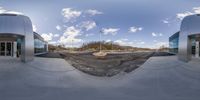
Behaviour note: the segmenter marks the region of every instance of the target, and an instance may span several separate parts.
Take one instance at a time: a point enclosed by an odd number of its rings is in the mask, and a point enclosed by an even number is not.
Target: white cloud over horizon
[[[45,41],[51,41],[53,38],[53,34],[51,33],[44,33],[40,35],[44,38]]]
[[[69,26],[71,27],[67,27],[63,34],[58,41],[59,44],[62,44],[66,46],[71,46],[69,45],[77,46],[78,44],[79,43],[83,41],[82,39],[78,38],[78,36],[82,35],[80,34],[81,30],[76,28],[75,26]]]
[[[152,48],[158,49],[162,46],[167,47],[169,47],[169,43],[167,42],[156,42],[155,44],[154,42],[154,47]]]
[[[135,42],[128,40],[130,39],[123,38],[121,39],[116,40],[113,42],[122,46],[129,46],[136,47],[140,47],[145,44],[145,42],[140,40],[138,41],[133,41]]]
[[[52,38],[56,38],[60,36],[59,34],[47,33],[42,33],[41,35],[44,39],[45,41],[50,42],[54,39]]]

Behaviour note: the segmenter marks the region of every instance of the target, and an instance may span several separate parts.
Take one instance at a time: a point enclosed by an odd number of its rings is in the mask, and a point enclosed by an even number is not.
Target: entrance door
[[[6,45],[5,47],[5,42],[0,42],[0,56],[5,56],[5,51]]]
[[[6,42],[6,56],[12,56],[12,43],[10,42]]]
[[[12,56],[12,42],[0,42],[0,56]]]

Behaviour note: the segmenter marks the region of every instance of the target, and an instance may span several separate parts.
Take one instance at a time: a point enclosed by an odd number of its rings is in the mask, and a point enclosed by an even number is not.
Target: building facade
[[[181,23],[180,31],[176,33],[169,38],[169,45],[170,49],[169,52],[174,53],[178,55],[178,59],[182,61],[187,62],[191,60],[193,58],[199,58],[200,54],[200,48],[199,50],[200,45],[199,40],[200,42],[200,15],[198,14],[194,15],[191,15],[184,18]]]
[[[38,34],[34,32],[33,31],[32,27],[32,23],[29,17],[23,15],[11,14],[0,14],[0,56],[7,56],[16,57],[20,57],[23,62],[32,61],[35,55],[44,53],[48,51],[48,47],[47,42],[45,42],[43,38]]]
[[[170,37],[169,38],[169,52],[175,54],[179,53],[178,52],[178,48],[179,38],[179,32],[177,32]]]

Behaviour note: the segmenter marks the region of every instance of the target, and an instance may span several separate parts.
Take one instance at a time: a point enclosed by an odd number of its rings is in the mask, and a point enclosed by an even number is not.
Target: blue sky
[[[107,41],[112,41],[119,44],[124,45],[139,47],[157,48],[162,45],[168,45],[168,37],[179,30],[181,21],[183,17],[191,14],[200,13],[200,0],[135,0],[0,0],[0,12],[20,12],[30,17],[34,26],[34,30],[43,36],[49,43],[56,44],[62,44],[69,47],[72,46],[79,46],[85,43],[92,41],[99,41],[100,30],[102,35],[102,40]]]

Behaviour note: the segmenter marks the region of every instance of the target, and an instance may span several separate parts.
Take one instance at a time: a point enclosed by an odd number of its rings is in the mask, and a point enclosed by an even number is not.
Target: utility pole
[[[71,53],[73,50],[73,38],[71,41]]]
[[[102,30],[100,30],[100,53],[102,48],[101,40],[101,36]]]
[[[111,41],[111,52],[113,52],[113,41]]]

